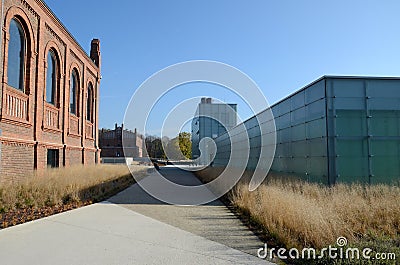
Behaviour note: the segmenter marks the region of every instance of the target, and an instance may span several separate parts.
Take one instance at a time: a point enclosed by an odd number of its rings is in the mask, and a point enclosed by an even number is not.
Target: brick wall
[[[96,151],[94,150],[85,150],[84,153],[84,164],[87,165],[93,164],[95,163],[95,159]]]
[[[98,145],[98,108],[101,58],[100,53],[100,42],[96,39],[92,41],[90,57],[77,43],[42,0],[4,0],[3,13],[4,28],[1,43],[0,81],[0,142],[3,147],[0,164],[5,166],[0,169],[0,180],[11,180],[20,178],[36,169],[42,170],[47,168],[47,149],[58,149],[60,166],[66,166],[83,163],[92,165],[96,160],[96,156],[100,151]],[[9,32],[10,23],[12,19],[18,19],[23,29],[27,42],[25,61],[24,90],[20,91],[10,86],[7,79]],[[47,103],[45,99],[47,64],[47,57],[50,50],[55,53],[57,61],[57,88],[55,104]],[[73,71],[78,72],[77,105],[77,114],[71,114],[69,110],[70,84],[70,78]],[[93,119],[88,123],[86,116],[86,108],[89,83],[93,88]]]
[[[24,144],[11,143],[7,144],[1,144],[1,164],[0,173],[2,177],[0,180],[0,182],[15,182],[20,180],[25,177],[31,175],[33,172],[34,164],[34,147]]]
[[[77,165],[82,164],[82,152],[83,151],[74,149],[70,150],[67,149],[67,154],[68,154],[67,158],[68,162],[68,165]]]

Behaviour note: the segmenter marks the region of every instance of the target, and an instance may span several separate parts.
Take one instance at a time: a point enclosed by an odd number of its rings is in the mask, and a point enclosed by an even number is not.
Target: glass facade
[[[337,182],[384,183],[388,183],[399,180],[400,176],[400,79],[378,78],[368,78],[334,79],[326,79],[329,130],[330,172],[335,177]]]
[[[196,111],[195,117],[192,121],[192,158],[197,159],[201,157],[201,150],[200,141],[205,138],[215,139],[234,127],[237,123],[237,105],[235,104],[213,103],[211,98],[203,98]],[[200,162],[204,164],[208,164],[214,155],[211,150],[210,153],[204,154]]]
[[[271,109],[274,116],[276,129],[276,150],[271,170],[297,176],[309,181],[324,183],[329,185],[341,182],[382,183],[391,183],[400,179],[400,78],[345,77],[323,77],[272,106]],[[249,135],[250,153],[247,166],[247,170],[253,170],[260,159],[260,133],[271,133],[272,119],[264,117],[265,112],[257,115],[244,122],[243,132],[229,132],[233,135]],[[217,152],[214,165],[227,165],[231,148],[228,146],[228,133],[216,138]],[[243,153],[242,158],[232,157],[238,164],[248,155]],[[240,144],[236,139],[231,138],[233,144]]]
[[[276,104],[271,107],[275,119],[277,140],[276,152],[274,161],[272,165],[272,170],[305,177],[307,180],[328,183],[327,141],[326,114],[325,80],[320,80],[292,95]]]

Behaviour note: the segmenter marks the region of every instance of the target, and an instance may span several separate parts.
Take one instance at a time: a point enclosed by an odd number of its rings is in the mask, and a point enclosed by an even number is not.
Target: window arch
[[[9,34],[8,58],[7,73],[7,81],[8,85],[20,90],[24,91],[25,68],[26,46],[26,37],[25,32],[20,22],[17,18],[13,18],[10,23]]]
[[[56,105],[57,101],[57,91],[58,85],[57,74],[58,68],[56,54],[53,49],[50,49],[47,56],[47,62],[46,83],[46,101],[51,104]]]
[[[87,104],[87,113],[86,117],[88,121],[93,122],[93,88],[92,83],[89,83],[88,87]]]
[[[70,85],[70,113],[76,115],[78,115],[78,107],[79,83],[78,74],[76,69],[73,69],[71,76]]]

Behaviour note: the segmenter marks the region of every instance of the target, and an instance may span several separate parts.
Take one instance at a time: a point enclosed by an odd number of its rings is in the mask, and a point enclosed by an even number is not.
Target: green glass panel
[[[289,172],[291,167],[291,158],[283,158],[281,159],[282,165],[282,171]]]
[[[278,127],[282,128],[286,128],[290,127],[291,123],[291,117],[290,113],[287,113],[280,117],[279,122],[280,122],[280,126]]]
[[[280,108],[281,116],[287,113],[290,113],[291,109],[291,99],[289,98],[285,100],[280,103],[278,104],[280,104]]]
[[[398,96],[394,95],[391,95],[394,97],[390,98],[372,98],[368,100],[368,103],[369,109],[374,110],[400,110],[400,99]]]
[[[291,131],[292,131],[292,137],[291,137],[293,141],[305,140],[306,138],[306,133],[305,124],[299,124],[301,125],[294,126]]]
[[[319,100],[306,106],[306,121],[311,121],[316,119],[320,119],[320,118],[325,116],[325,99],[321,99],[323,100]]]
[[[400,154],[400,139],[398,140],[372,140],[371,142],[371,146],[372,154],[375,156],[399,156]]]
[[[308,104],[321,99],[325,98],[325,80],[322,80],[305,89],[305,98],[306,104]]]
[[[372,157],[372,168],[373,174],[375,179],[382,180],[384,180],[384,182],[387,182],[387,180],[398,178],[400,177],[400,165],[399,156],[391,156],[388,155],[384,156],[376,156]]]
[[[283,166],[282,159],[278,157],[274,157],[276,158],[274,160],[271,168],[273,169],[271,170],[277,171],[281,171],[283,170]]]
[[[277,144],[276,146],[275,157],[278,157],[283,156],[283,148],[282,144]]]
[[[295,157],[305,157],[307,154],[307,148],[308,150],[307,142],[305,141],[297,141],[292,143],[292,155]]]
[[[308,148],[308,150],[307,155],[313,157],[318,157],[327,156],[327,145],[326,138],[317,138],[309,140],[307,140]]]
[[[364,182],[369,183],[368,162],[368,157],[352,156],[346,157],[338,157],[336,161],[339,176],[337,180],[340,182]]]
[[[278,144],[284,142],[282,140],[282,136],[281,131],[283,130],[278,130],[276,133],[277,141],[276,139],[277,143]]]
[[[305,91],[302,91],[292,96],[291,101],[291,109],[292,111],[302,107],[305,105]]]
[[[275,105],[271,107],[272,113],[275,118],[279,117],[281,114],[280,109],[280,105],[278,104],[279,105]]]
[[[368,156],[368,151],[367,140],[365,139],[361,139],[361,138],[358,140],[337,140],[336,147],[336,153],[341,157],[357,157]]]
[[[367,175],[363,176],[351,176],[345,175],[347,176],[341,176],[336,179],[336,183],[348,183],[348,184],[352,183],[356,183],[369,184],[369,177],[368,179]]]
[[[282,142],[290,142],[291,140],[291,130],[292,130],[289,126],[289,128],[284,129],[280,131],[281,135]]]
[[[353,97],[364,97],[365,99],[365,93],[364,80],[350,79],[337,79],[333,81],[333,96],[338,97],[346,97],[344,98]]]
[[[307,159],[307,172],[311,178],[315,180],[319,180],[322,176],[327,176],[327,158],[321,157],[313,157]]]
[[[293,111],[291,114],[291,125],[296,125],[300,123],[304,123],[305,121],[306,114],[305,107],[303,107]]]
[[[295,157],[297,158],[292,158],[292,171],[293,171],[297,174],[301,175],[305,175],[306,171],[307,171],[307,167],[306,158],[302,157]]]
[[[366,119],[367,119],[365,111],[349,110],[337,110],[336,127],[336,134],[340,136],[367,136],[367,124]]]
[[[400,136],[400,111],[380,110],[373,110],[375,111],[371,111],[371,114],[372,118],[370,119],[371,131],[372,135],[377,136]]]
[[[354,97],[352,98],[348,97],[350,98],[334,98],[329,100],[330,102],[329,107],[330,109],[345,110],[365,110],[366,106],[366,101],[365,97],[359,98]]]
[[[399,99],[400,95],[400,80],[368,80],[367,83],[367,90],[368,96],[373,97],[381,97],[392,98],[397,96]]]
[[[306,126],[306,136],[308,139],[315,138],[319,137],[326,136],[326,120],[324,119],[318,119],[307,123]]]
[[[282,147],[282,156],[287,157],[291,157],[292,155],[292,144],[290,143],[285,143],[281,145]]]

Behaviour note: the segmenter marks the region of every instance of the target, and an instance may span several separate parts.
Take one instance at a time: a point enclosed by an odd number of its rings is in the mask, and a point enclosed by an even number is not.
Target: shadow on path
[[[170,225],[224,245],[255,256],[257,255],[257,250],[263,246],[263,242],[261,242],[219,199],[204,206],[180,206],[170,205],[156,199],[147,194],[137,183],[117,195],[109,199],[108,201],[119,205],[125,208]],[[200,181],[193,173],[175,168],[162,168],[159,172],[166,178],[171,181],[180,185],[193,186],[202,185]],[[156,171],[150,174],[157,174]]]

